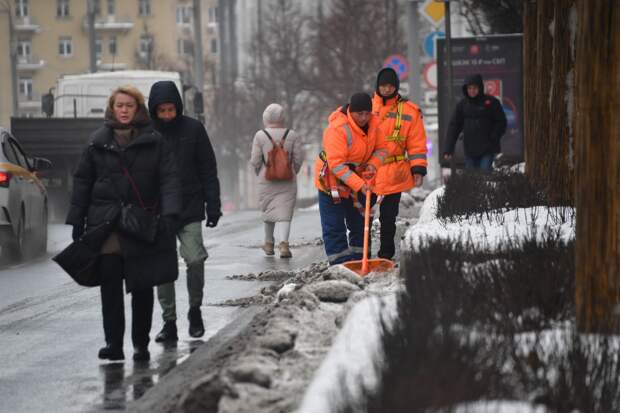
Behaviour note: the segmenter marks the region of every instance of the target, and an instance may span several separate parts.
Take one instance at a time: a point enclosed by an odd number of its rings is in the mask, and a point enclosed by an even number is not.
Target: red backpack
[[[262,130],[272,143],[273,148],[268,153],[265,172],[265,179],[272,181],[278,181],[291,180],[294,176],[289,157],[288,151],[284,149],[284,143],[289,131],[287,128],[280,142],[276,144],[273,139],[267,131],[264,129]]]

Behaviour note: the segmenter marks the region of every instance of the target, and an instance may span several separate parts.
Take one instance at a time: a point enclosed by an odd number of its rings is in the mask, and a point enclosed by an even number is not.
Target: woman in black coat
[[[148,346],[153,307],[153,286],[174,281],[178,275],[178,266],[174,222],[181,209],[181,197],[174,158],[171,151],[167,149],[161,136],[152,129],[142,94],[135,87],[125,86],[117,89],[110,95],[103,126],[94,132],[74,175],[71,204],[66,223],[73,226],[73,239],[88,239],[89,246],[99,253],[98,271],[101,282],[101,299],[106,346],[99,350],[99,359],[124,360],[123,343],[125,325],[123,291],[123,278],[127,292],[132,294],[132,339],[134,347],[134,360],[143,361],[149,360]],[[161,216],[155,242],[146,242],[119,230],[118,224],[122,204],[145,209]]]

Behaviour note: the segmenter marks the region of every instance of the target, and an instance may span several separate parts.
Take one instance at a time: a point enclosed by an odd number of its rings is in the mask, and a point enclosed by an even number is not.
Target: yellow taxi
[[[37,172],[51,168],[51,163],[46,159],[27,156],[15,138],[8,130],[0,127],[0,245],[3,257],[12,260],[18,260],[45,253],[47,245],[48,203],[47,191],[37,175]]]

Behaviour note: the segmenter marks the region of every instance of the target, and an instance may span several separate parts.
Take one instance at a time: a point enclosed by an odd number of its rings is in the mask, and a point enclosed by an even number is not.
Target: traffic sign
[[[439,26],[443,22],[445,14],[445,5],[443,1],[440,2],[435,0],[426,0],[421,7],[421,12],[422,16],[426,18],[431,24],[435,26]]]
[[[435,61],[426,65],[423,70],[423,78],[428,87],[433,89],[437,89],[437,66]]]
[[[409,69],[409,65],[406,58],[402,55],[398,54],[394,54],[387,57],[384,63],[384,67],[389,67],[395,70],[401,81],[406,79],[408,75]]]
[[[435,38],[445,38],[445,33],[441,31],[435,31],[430,33],[425,37],[423,45],[424,50],[427,55],[432,58],[436,58],[436,52],[435,43],[436,45]]]

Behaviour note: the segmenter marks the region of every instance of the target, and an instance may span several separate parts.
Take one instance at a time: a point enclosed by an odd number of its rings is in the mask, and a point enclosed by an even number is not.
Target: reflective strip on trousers
[[[332,262],[342,257],[347,256],[352,254],[352,248],[348,248],[343,251],[339,253],[328,255],[328,261]]]

